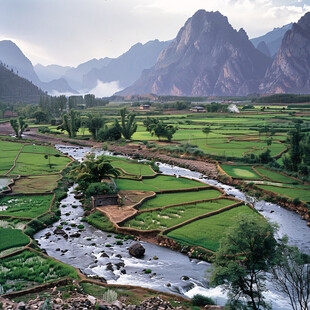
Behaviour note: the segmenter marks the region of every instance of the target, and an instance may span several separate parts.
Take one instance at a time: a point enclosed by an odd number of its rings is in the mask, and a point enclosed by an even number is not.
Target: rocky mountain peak
[[[266,73],[265,77],[260,86],[260,91],[264,93],[310,93],[310,17],[310,13],[306,13],[297,23],[293,24],[292,29],[287,31],[283,38],[281,46],[271,66]]]
[[[140,79],[131,87],[124,90],[119,94],[143,94],[147,93],[196,96],[207,95],[245,95],[256,90],[258,86],[258,81],[265,73],[267,66],[271,63],[271,59],[254,48],[243,29],[237,31],[229,24],[228,19],[219,12],[207,12],[203,10],[199,10],[189,19],[179,31],[177,36],[166,49],[162,51],[154,67],[145,71]]]

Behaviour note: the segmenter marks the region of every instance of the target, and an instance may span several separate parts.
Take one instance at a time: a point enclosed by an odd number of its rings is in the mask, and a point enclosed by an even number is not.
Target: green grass
[[[239,214],[244,214],[248,215],[253,214],[253,210],[246,206],[240,206],[210,217],[199,220],[184,226],[176,229],[168,233],[167,236],[180,242],[184,244],[200,246],[215,252],[218,249],[220,240],[225,234],[225,230],[233,223],[233,218]]]
[[[10,175],[36,175],[51,174],[56,173],[63,169],[67,164],[71,162],[69,158],[62,156],[59,157],[51,156],[50,157],[51,168],[49,165],[49,159],[45,159],[43,154],[27,153],[21,153],[17,160],[15,168],[10,172]]]
[[[14,161],[18,153],[19,152],[13,151],[2,151],[4,152],[0,152],[0,169],[3,173],[1,174],[5,174],[10,169],[11,169],[14,163]]]
[[[140,176],[146,176],[153,175],[155,174],[153,170],[151,169],[149,165],[144,164],[132,163],[119,160],[112,160],[111,163],[112,166],[116,168],[119,168],[123,169],[126,173]]]
[[[93,226],[103,231],[114,231],[114,229],[113,225],[106,216],[104,216],[101,212],[97,211],[88,216],[87,218],[87,222]]]
[[[22,152],[25,153],[34,153],[51,154],[61,154],[61,153],[52,147],[46,146],[38,145],[30,144],[32,145],[27,145],[23,148]]]
[[[236,202],[228,199],[219,199],[213,201],[207,202],[203,202],[199,203],[180,206],[171,207],[159,211],[147,212],[140,214],[130,221],[126,222],[124,226],[141,230],[145,230],[158,229],[164,230],[168,228],[184,222],[195,217],[212,212],[235,203]]]
[[[221,196],[221,192],[218,191],[213,189],[206,189],[208,190],[203,190],[190,192],[168,193],[157,194],[155,197],[145,201],[141,207],[140,206],[139,210],[146,210],[165,206],[170,205],[201,200],[215,198]]]
[[[196,181],[184,178],[178,178],[170,176],[164,176],[158,175],[154,178],[148,179],[144,179],[141,181],[118,179],[115,180],[119,190],[131,190],[152,191],[156,191],[172,189],[183,189],[207,186],[207,185]]]
[[[279,187],[267,185],[258,185],[256,186],[265,190],[271,191],[275,193],[289,197],[293,199],[297,198],[305,202],[309,202],[310,200],[310,191],[305,189],[301,189],[294,187],[296,188]]]
[[[291,178],[287,176],[285,176],[277,172],[268,170],[263,168],[258,167],[256,168],[255,168],[258,172],[265,176],[273,181],[277,182],[286,183],[298,183],[298,181]]]
[[[17,229],[4,228],[0,228],[0,252],[14,247],[24,246],[28,244],[30,242],[30,238],[24,234],[23,234],[21,230]]]
[[[253,179],[262,179],[262,177],[254,171],[251,167],[252,166],[243,166],[235,165],[237,166],[231,165],[221,165],[221,168],[230,176],[234,178]]]
[[[57,180],[61,179],[60,178],[60,175],[56,174],[54,175],[32,176],[26,178],[22,178],[15,181],[15,185],[12,188],[13,192],[16,193],[39,193],[52,191],[57,185]]]
[[[15,151],[17,153],[21,148],[24,144],[23,143],[19,143],[6,141],[0,141],[0,150],[3,151]]]
[[[0,199],[0,206],[7,206],[7,209],[3,211],[0,211],[0,215],[6,215],[18,217],[34,218],[48,211],[51,201],[53,195],[45,195],[43,196],[8,196]]]
[[[79,279],[76,270],[72,267],[59,262],[54,261],[53,259],[44,257],[36,253],[26,250],[20,254],[0,260],[0,282],[5,292],[12,290],[13,291],[17,291],[28,288],[32,286],[54,281],[59,279],[68,277],[70,278]]]

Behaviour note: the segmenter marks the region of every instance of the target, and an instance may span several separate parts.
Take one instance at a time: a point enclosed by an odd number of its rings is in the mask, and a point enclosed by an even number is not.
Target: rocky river
[[[74,198],[74,187],[71,187],[66,198],[61,201],[61,220],[36,234],[35,237],[41,248],[45,249],[50,256],[78,268],[87,275],[104,277],[110,283],[142,286],[183,295],[191,297],[198,293],[211,297],[219,304],[225,304],[225,296],[220,287],[214,288],[209,288],[207,278],[208,270],[213,267],[209,263],[189,258],[185,255],[147,242],[141,242],[146,249],[145,256],[141,259],[130,256],[127,248],[136,241],[128,240],[121,245],[117,245],[115,235],[110,233],[103,232],[81,221],[84,212],[79,201]],[[304,221],[295,213],[284,209],[276,205],[260,201],[255,203],[255,207],[267,218],[279,225],[279,236],[287,234],[292,244],[296,245],[306,253],[310,254],[310,240],[309,229]],[[245,201],[252,200],[237,189],[207,178],[200,173],[162,163],[158,163],[160,170],[166,174],[177,175],[191,177],[216,186],[225,190],[228,194]],[[273,309],[290,309],[288,302],[281,294],[275,291],[270,281],[266,284],[269,290],[265,297],[272,303]],[[58,145],[58,149],[78,160],[83,160],[85,154],[92,151],[96,154],[102,154],[103,150],[86,148],[63,146]],[[54,234],[55,228],[61,224],[67,235],[60,235]],[[150,269],[152,273],[146,274],[145,269]],[[84,225],[83,229],[78,228],[79,224]]]

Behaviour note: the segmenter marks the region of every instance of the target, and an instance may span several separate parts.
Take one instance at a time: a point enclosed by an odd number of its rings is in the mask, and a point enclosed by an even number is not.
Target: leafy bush
[[[105,194],[109,193],[109,194],[114,192],[112,183],[108,183],[96,182],[97,183],[92,183],[87,187],[86,194],[87,197],[90,197],[94,195],[98,195]]]
[[[215,305],[215,303],[212,298],[198,294],[196,294],[192,299],[193,304],[196,306]]]

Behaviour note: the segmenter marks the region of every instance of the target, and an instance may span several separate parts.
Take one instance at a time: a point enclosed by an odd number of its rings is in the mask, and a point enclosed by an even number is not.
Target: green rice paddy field
[[[12,216],[20,218],[34,218],[48,211],[49,209],[52,198],[52,195],[36,196],[10,196],[4,197],[0,199],[0,208],[5,210],[0,211],[0,215],[5,215]]]
[[[216,190],[210,188],[210,189],[203,190],[190,192],[168,193],[164,193],[158,194],[153,198],[146,200],[138,210],[147,210],[175,204],[184,203],[193,201],[217,198],[222,195],[220,191]]]
[[[30,238],[24,234],[23,234],[21,230],[17,229],[4,228],[0,228],[0,252],[14,247],[24,246],[28,244],[30,242]]]
[[[283,195],[293,199],[297,198],[305,202],[310,202],[310,190],[302,189],[297,188],[279,187],[268,185],[257,185],[257,187],[265,190],[275,192],[273,193],[278,193],[279,195]]]
[[[219,241],[224,235],[226,230],[233,222],[233,218],[239,214],[243,214],[247,215],[253,214],[253,210],[247,206],[240,206],[210,217],[204,218],[176,229],[168,233],[167,236],[183,244],[200,246],[204,248],[212,251],[216,251],[219,246]]]
[[[234,204],[237,201],[226,199],[220,199],[207,202],[196,203],[187,205],[170,207],[162,210],[149,212],[145,212],[138,215],[133,219],[127,222],[126,222],[124,226],[141,230],[145,230],[158,229],[163,230],[173,226],[177,225],[195,217],[215,211],[227,206]]]

